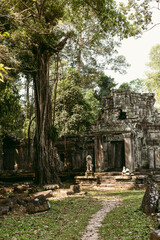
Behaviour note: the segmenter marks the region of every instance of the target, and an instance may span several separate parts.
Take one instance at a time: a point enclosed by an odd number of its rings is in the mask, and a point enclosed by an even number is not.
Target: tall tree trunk
[[[50,55],[48,51],[43,51],[40,49],[38,49],[37,54],[37,59],[39,68],[37,71],[36,77],[34,81],[35,98],[36,112],[36,124],[35,147],[34,159],[35,167],[35,172],[36,178],[35,176],[36,183],[41,184],[46,184],[55,182],[59,181],[56,173],[56,165],[54,153],[54,147],[52,141],[49,136],[49,132],[51,128],[52,124],[52,115],[51,94],[49,86],[49,63]]]
[[[27,117],[30,121],[30,103],[29,90],[29,86],[30,80],[29,82],[29,77],[27,74],[26,79],[26,105]]]
[[[59,58],[59,56],[58,53],[55,61],[55,74],[56,72],[55,81],[54,92],[53,107],[53,126],[54,124],[55,118],[56,104],[57,93],[57,89],[59,78],[58,74],[59,75],[58,69],[59,70],[58,64]]]

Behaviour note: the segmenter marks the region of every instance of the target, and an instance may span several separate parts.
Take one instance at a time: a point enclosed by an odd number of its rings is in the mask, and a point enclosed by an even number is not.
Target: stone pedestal
[[[85,172],[85,176],[88,176],[86,177],[90,176],[94,176],[94,172],[92,171],[87,171]]]

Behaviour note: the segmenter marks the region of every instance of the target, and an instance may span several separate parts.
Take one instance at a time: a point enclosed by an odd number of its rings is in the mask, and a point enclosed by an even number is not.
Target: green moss
[[[34,240],[41,239],[49,240],[47,239],[62,240],[79,240],[82,235],[82,233],[85,229],[91,216],[101,208],[101,202],[91,197],[95,197],[101,200],[108,199],[106,200],[111,200],[113,196],[121,198],[123,201],[120,206],[114,209],[107,214],[102,226],[99,230],[101,240],[112,240],[116,239],[125,240],[130,240],[134,239],[141,240],[149,240],[149,235],[152,229],[156,228],[156,220],[154,216],[152,217],[147,216],[142,212],[140,208],[144,192],[145,191],[135,191],[89,191],[88,196],[68,198],[64,200],[51,202],[51,208],[49,211],[38,214],[30,215],[24,214],[24,216],[19,216],[5,217],[0,223],[0,239],[11,240],[9,239],[26,240],[30,239]]]
[[[99,230],[101,237],[100,239],[114,240],[112,239],[129,240],[134,239],[138,240],[142,239],[144,240],[148,240],[151,230],[157,227],[156,224],[156,220],[154,216],[147,216],[142,212],[140,208],[142,200],[144,193],[144,191],[123,191],[121,192],[107,193],[107,195],[113,194],[112,195],[121,197],[123,200],[122,204],[117,208],[113,209],[112,211],[108,213],[104,221],[103,220],[103,225]]]
[[[0,230],[1,234],[0,239],[8,240],[13,239],[21,240],[26,239],[26,240],[30,239],[34,240],[41,239],[49,240],[47,239],[61,240],[80,239],[83,231],[84,231],[90,217],[93,214],[101,208],[100,202],[91,198],[81,198],[69,198],[61,201],[51,202],[51,208],[48,212],[44,212],[39,214],[31,215],[27,215],[16,217],[14,216],[10,218],[6,217],[0,224]]]

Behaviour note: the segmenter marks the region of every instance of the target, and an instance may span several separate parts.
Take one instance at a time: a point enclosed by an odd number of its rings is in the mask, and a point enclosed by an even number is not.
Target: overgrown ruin
[[[121,172],[123,167],[124,166],[129,169],[131,173],[147,171],[151,172],[160,170],[160,115],[154,107],[155,99],[153,93],[137,93],[128,91],[114,90],[108,98],[103,98],[102,105],[102,113],[99,119],[92,124],[90,129],[89,129],[84,137],[74,136],[67,136],[56,143],[57,152],[60,160],[63,162],[63,172],[69,171],[74,172],[86,172],[86,156],[91,155],[93,162],[93,168],[94,172],[101,172],[117,171]],[[7,166],[7,159],[3,159],[3,166]]]
[[[112,92],[108,98],[104,98],[101,118],[94,122],[84,138],[71,137],[67,137],[66,141],[61,141],[56,144],[61,157],[62,162],[65,158],[65,152],[66,150],[69,158],[65,160],[67,164],[71,166],[72,170],[76,170],[85,169],[85,159],[88,154],[92,156],[94,163],[94,168],[95,172],[114,171],[122,171],[123,166],[129,168],[131,172],[138,171],[145,169],[156,170],[160,169],[160,115],[154,107],[155,100],[154,98],[154,94],[150,93],[139,93],[117,90]]]
[[[160,115],[154,107],[155,100],[154,98],[154,94],[150,93],[145,93],[143,94],[126,91],[122,91],[116,90],[108,98],[103,100],[103,114],[100,120],[96,122],[92,127],[91,132],[95,137],[94,141],[95,157],[95,171],[105,171],[109,169],[120,170],[124,166],[130,169],[131,172],[143,169],[160,169],[160,148],[159,144],[160,140]]]

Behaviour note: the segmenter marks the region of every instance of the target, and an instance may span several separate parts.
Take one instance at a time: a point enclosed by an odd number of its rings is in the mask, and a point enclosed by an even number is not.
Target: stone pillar
[[[103,147],[102,136],[99,136],[99,145],[98,143],[99,149],[99,170],[102,171],[104,170],[104,156]]]
[[[137,137],[136,140],[136,154],[135,152],[136,158],[136,163],[138,168],[142,166],[142,162],[141,159],[142,161],[141,157],[142,153],[141,155],[141,137]]]
[[[149,163],[149,168],[151,169],[155,168],[155,164],[154,159],[155,158],[154,153],[154,149],[151,145],[148,149],[148,153]]]
[[[158,147],[156,147],[155,150],[155,161],[156,169],[160,169],[160,148]]]
[[[126,168],[129,168],[131,172],[132,171],[134,170],[134,164],[132,150],[132,144],[131,137],[131,133],[127,133],[129,134],[124,134],[125,151],[125,162]]]
[[[94,144],[95,150],[95,171],[99,171],[100,167],[99,156],[99,145],[98,136],[95,136]]]
[[[108,153],[107,155],[108,149],[108,142],[107,141],[103,141],[103,151],[104,165],[104,170],[107,170],[108,166]]]

